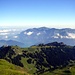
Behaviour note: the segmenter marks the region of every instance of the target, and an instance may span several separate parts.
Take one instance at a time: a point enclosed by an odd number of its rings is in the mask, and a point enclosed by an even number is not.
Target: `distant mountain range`
[[[16,46],[24,47],[24,43],[23,43],[17,41],[11,40],[5,41],[7,40],[0,40],[0,46],[4,46],[2,45],[6,46],[10,45],[9,46],[13,45],[12,46],[18,45]]]
[[[7,40],[10,40],[24,44],[23,47],[35,45],[33,44],[37,44],[36,45],[40,43],[44,43],[55,42],[55,41],[60,42],[64,42],[66,44],[71,45],[75,45],[75,29],[66,28],[62,29],[50,28],[45,27],[41,27],[39,28],[33,28],[25,30],[23,29],[24,30],[18,29],[20,30],[15,29],[1,30],[0,28],[0,40],[5,40],[9,41]],[[18,46],[23,46],[21,45],[19,44],[20,45]],[[0,41],[0,42],[1,43],[3,42]],[[16,42],[15,44],[17,44],[18,45]],[[14,44],[13,42],[12,43]]]
[[[20,33],[18,36],[21,42],[25,43],[28,47],[29,46],[36,44],[41,43],[56,42],[54,41],[60,42],[64,42],[66,44],[70,45],[74,45],[75,43],[75,29],[66,28],[64,29],[60,29],[50,28],[43,27],[39,28],[36,28],[28,29]]]

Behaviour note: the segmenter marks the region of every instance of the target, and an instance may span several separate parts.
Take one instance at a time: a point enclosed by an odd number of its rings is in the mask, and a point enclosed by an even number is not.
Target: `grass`
[[[14,50],[16,54],[22,54],[22,52],[23,48],[21,48],[18,46],[11,46],[11,50],[12,48]]]
[[[55,70],[51,72],[49,71],[39,75],[75,75],[75,66],[69,67],[71,66],[67,66],[67,67],[60,69],[55,69]]]
[[[21,63],[23,63],[24,67],[23,68],[12,64],[6,61],[7,60],[0,59],[0,75],[32,75],[30,74],[34,75],[32,74],[35,73],[37,69],[36,70],[35,63],[35,62],[30,64],[26,62],[28,61],[27,60],[31,57],[27,57],[23,58],[25,57],[21,57],[21,61],[20,59]],[[43,73],[44,74],[39,74],[42,75],[75,75],[75,63],[74,65],[70,67],[69,64],[67,67],[60,69],[56,69],[52,71],[48,71]],[[27,51],[27,53],[34,53],[37,52],[35,51],[40,52],[42,47],[43,49],[44,47],[32,46],[34,47],[26,48],[21,48],[17,46],[12,46],[11,50],[12,48],[16,53],[16,57],[19,53],[19,55],[23,53],[23,51]],[[44,62],[47,63],[46,59],[44,57]],[[49,48],[49,46],[44,46],[46,47],[44,48]],[[46,67],[43,66],[43,68],[47,69],[46,68]],[[15,55],[12,56],[15,57]],[[31,58],[32,60],[33,62],[33,59]],[[53,46],[53,48],[54,48],[54,47]],[[36,73],[36,75],[37,75],[37,74]]]
[[[22,58],[21,61],[24,65],[24,67],[28,72],[29,73],[33,74],[36,70],[35,66],[33,65],[35,64],[28,64],[27,62],[28,58]]]
[[[0,75],[31,75],[29,74],[22,68],[18,66],[12,64],[3,59],[0,59]]]

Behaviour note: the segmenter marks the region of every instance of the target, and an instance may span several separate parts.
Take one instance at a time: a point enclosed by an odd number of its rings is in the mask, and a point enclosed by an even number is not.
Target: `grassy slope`
[[[12,64],[11,64],[5,60],[1,59],[0,60],[0,75],[31,75],[29,74],[25,71],[24,70],[24,69],[18,66],[16,66]],[[70,67],[68,66],[65,68],[61,69],[57,69],[51,72],[46,72],[43,74],[39,74],[42,75],[75,75],[75,66]],[[33,68],[34,69],[33,65],[26,64],[28,63],[26,62],[25,61],[26,67],[24,67],[28,70],[30,70],[30,68]],[[67,71],[68,71],[68,72],[67,73]]]
[[[73,66],[70,67],[69,64],[67,67],[60,69],[56,69],[53,71],[48,71],[42,74],[39,75],[75,75],[75,64],[74,62]],[[33,65],[35,64],[28,64],[27,62],[27,58],[22,58],[21,62],[23,63],[25,68],[27,69],[29,73],[34,73],[36,70],[35,66]],[[24,48],[24,50],[32,53],[38,50],[36,49],[39,48],[39,51],[41,47],[32,47],[30,48]],[[47,47],[48,47],[48,46],[47,45]]]
[[[33,74],[36,70],[35,66],[35,62],[34,64],[29,64],[27,63],[27,59],[30,59],[28,58],[23,58],[22,56],[21,61],[23,64],[24,65],[24,69],[22,68],[9,63],[9,62],[6,61],[2,59],[0,59],[0,75],[28,75],[32,74],[33,75]],[[45,73],[39,75],[75,75],[75,65],[74,67],[75,63],[71,68],[68,66],[62,69],[57,69],[55,70],[50,72],[50,71],[45,72]],[[21,53],[22,55],[22,50],[24,51],[28,51],[28,52],[33,53],[38,50],[37,49],[38,48],[39,48],[39,51],[38,49],[39,52],[41,47],[37,47],[35,46],[36,47],[25,48],[21,48],[16,46],[12,46],[12,49],[14,49],[16,53],[20,55]],[[47,47],[48,47],[48,46],[47,45]]]
[[[24,68],[28,71],[28,73],[32,74],[35,73],[36,69],[34,65],[35,64],[28,64],[27,61],[28,58],[22,58],[21,62],[24,64]]]
[[[42,74],[39,75],[75,75],[75,66],[71,66],[71,67],[68,66],[62,69],[54,69],[56,70],[49,72],[51,71],[46,72]]]
[[[24,70],[24,69],[18,66],[16,66],[6,61],[7,60],[0,59],[0,75],[30,75],[25,71]]]
[[[34,74],[36,70],[35,65],[36,64],[28,64],[27,61],[29,58],[23,58],[22,56],[21,61],[23,63],[24,67],[28,72],[29,73],[33,74],[33,72]],[[37,50],[36,47],[34,48],[25,48],[21,50],[27,51],[31,53],[35,52]]]

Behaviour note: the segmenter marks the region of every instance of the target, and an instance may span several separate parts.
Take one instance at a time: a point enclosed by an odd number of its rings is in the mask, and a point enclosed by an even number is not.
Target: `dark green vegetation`
[[[36,46],[32,46],[28,48],[21,48],[17,46],[2,46],[0,49],[0,66],[3,68],[0,68],[0,72],[3,73],[0,75],[31,75],[29,74],[34,75],[75,75],[75,46],[71,46],[65,45],[65,44],[61,42],[61,43],[54,42],[52,43],[44,44],[40,44]],[[2,62],[4,63],[1,63]]]

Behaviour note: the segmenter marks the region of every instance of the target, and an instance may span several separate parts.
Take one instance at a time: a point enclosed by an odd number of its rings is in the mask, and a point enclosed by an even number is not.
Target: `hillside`
[[[27,48],[21,48],[17,46],[2,46],[0,49],[0,59],[3,59],[9,62],[10,64],[11,62],[14,66],[16,65],[21,67],[25,70],[27,74],[38,75],[68,75],[66,74],[74,75],[75,71],[75,46],[71,46],[67,45],[62,42],[61,43],[55,42],[52,43],[42,44],[35,45]],[[10,75],[9,73],[8,75]]]
[[[12,64],[3,59],[0,59],[0,75],[29,75],[23,68]]]

